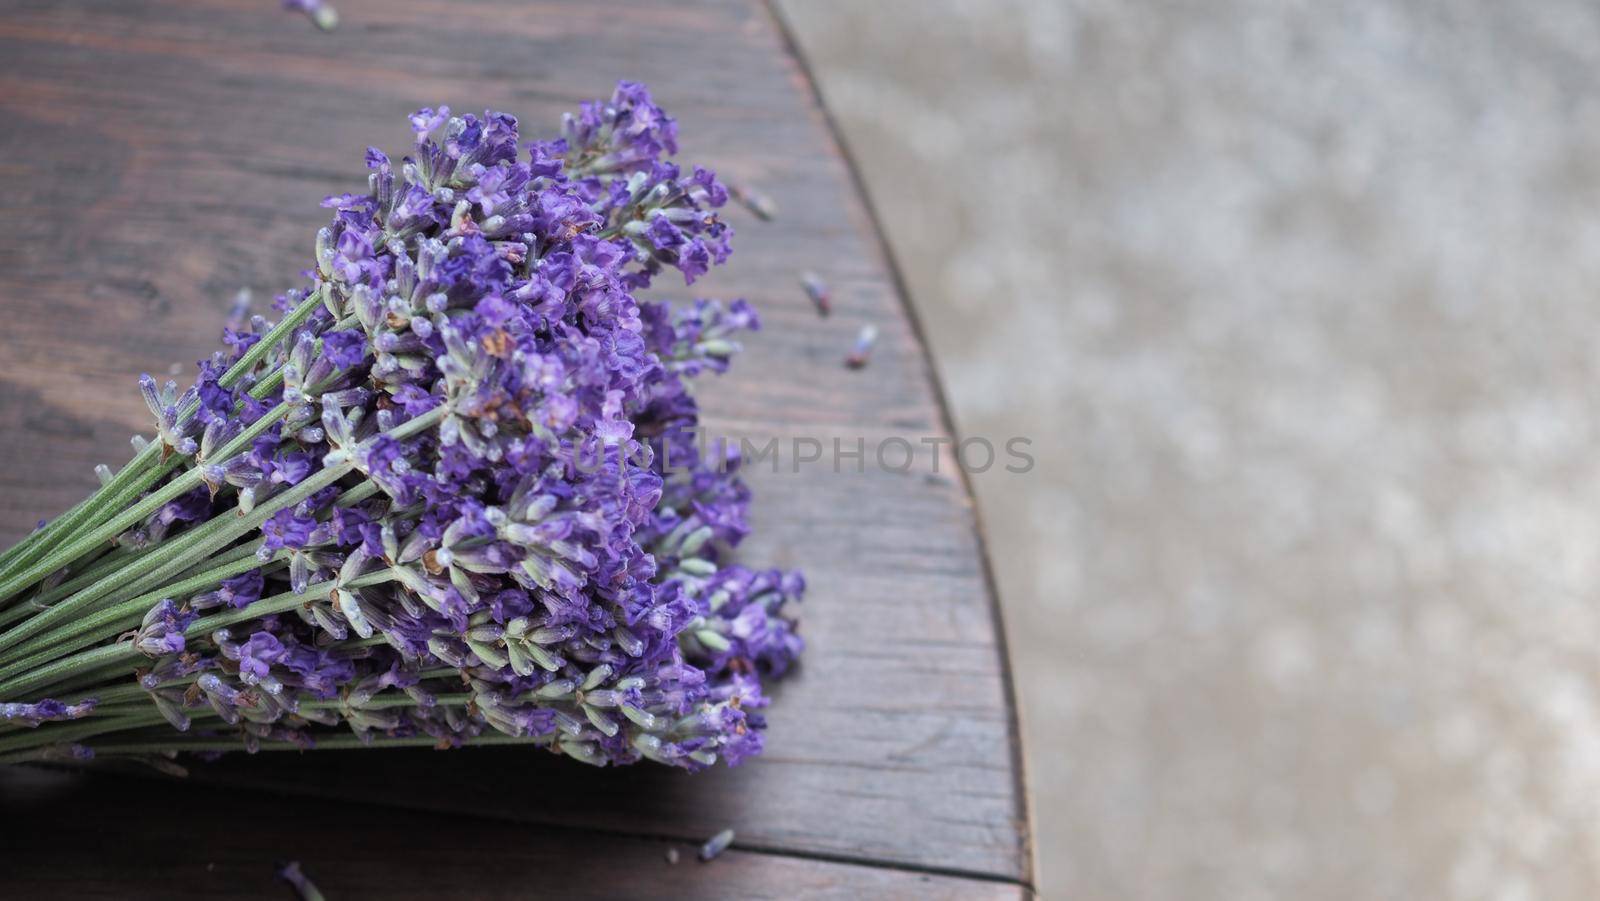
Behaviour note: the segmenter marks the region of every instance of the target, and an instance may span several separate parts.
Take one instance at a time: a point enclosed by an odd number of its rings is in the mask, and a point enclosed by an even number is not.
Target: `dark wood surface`
[[[694,288],[706,296],[748,296],[766,322],[730,375],[705,394],[711,430],[732,436],[917,441],[949,435],[930,366],[865,203],[803,67],[770,9],[744,0],[677,3],[339,1],[342,27],[324,35],[271,0],[0,0],[0,309],[0,535],[9,540],[90,490],[94,463],[126,460],[128,434],[148,428],[133,377],[189,365],[212,348],[234,291],[249,285],[263,303],[307,265],[324,194],[361,188],[365,145],[404,151],[407,113],[424,104],[514,112],[528,133],[551,134],[562,112],[625,77],[646,81],[681,124],[684,154],[777,201],[775,222],[731,211],[738,235],[733,263]],[[692,776],[650,767],[603,771],[517,750],[242,755],[194,768],[186,783],[113,774],[6,773],[0,787],[7,818],[38,824],[0,873],[0,892],[174,895],[158,878],[182,876],[196,893],[258,877],[271,859],[298,856],[338,898],[370,888],[438,895],[447,875],[477,875],[470,896],[521,895],[543,871],[596,895],[786,895],[788,891],[960,896],[1025,893],[1033,878],[1014,712],[993,597],[968,491],[945,449],[935,474],[927,445],[911,473],[809,465],[798,472],[752,471],[755,528],[742,560],[804,569],[811,584],[802,629],[810,644],[801,670],[777,688],[766,755],[743,766]],[[733,852],[711,865],[660,861],[666,843],[697,842],[727,826],[739,831]],[[882,333],[871,367],[850,372],[840,362],[864,322]],[[834,286],[834,316],[819,319],[797,281],[810,268]],[[439,870],[405,853],[418,834],[439,838]],[[429,811],[387,814],[351,800]],[[150,835],[181,836],[182,854]],[[689,296],[663,278],[666,296]]]
[[[1026,891],[1012,883],[736,849],[701,863],[698,844],[585,830],[480,822],[358,804],[233,793],[225,796],[202,786],[170,784],[155,792],[137,780],[86,779],[75,774],[0,772],[7,813],[29,824],[9,835],[4,853],[6,898],[165,898],[192,896],[283,899],[294,895],[276,876],[279,862],[292,860],[328,899],[407,897],[497,899],[735,898],[744,899],[911,897],[922,899],[1017,899]],[[62,867],[59,844],[70,835],[84,863]]]

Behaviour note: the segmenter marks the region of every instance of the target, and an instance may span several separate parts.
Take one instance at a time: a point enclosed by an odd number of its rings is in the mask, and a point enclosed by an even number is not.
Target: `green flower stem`
[[[357,710],[392,709],[418,706],[417,701],[401,691],[388,696],[372,698],[360,705],[352,706],[342,699],[300,701],[299,706],[304,709],[319,710],[333,709],[340,710],[350,707]],[[455,694],[439,695],[434,697],[435,706],[447,707],[465,706],[473,700],[474,696],[468,692]]]
[[[106,706],[125,702],[131,700],[148,701],[148,690],[135,681],[76,693],[67,697],[64,703],[75,704],[91,697],[100,702],[93,712],[97,714]],[[421,671],[417,675],[419,681],[459,677],[460,671],[454,668],[444,667]],[[163,681],[157,688],[175,688],[190,685],[199,678],[196,674]],[[453,699],[445,706],[460,706],[473,696],[464,693],[436,696],[436,703],[445,703],[444,698]],[[321,705],[342,703],[337,701],[316,701]],[[302,701],[302,707],[310,703]],[[372,705],[363,705],[363,710]],[[396,697],[404,696],[402,691]]]
[[[45,549],[42,556],[48,556],[59,550],[59,544],[86,530],[95,528],[107,519],[136,502],[158,482],[179,466],[184,458],[175,455],[138,475],[134,479],[106,497],[103,501],[97,502],[97,508],[56,542],[58,546]],[[28,566],[36,566],[42,557],[31,560]],[[21,574],[19,571],[5,578],[9,579]],[[15,603],[11,600],[0,603]]]
[[[59,659],[76,649],[63,646],[49,646],[41,650],[36,650],[25,656],[14,659],[0,667],[0,680],[8,679],[25,674],[34,667],[41,667]],[[118,628],[108,636],[101,636],[100,640],[127,632],[127,628]]]
[[[184,632],[187,639],[204,638],[216,629],[276,613],[285,612],[310,601],[326,597],[339,585],[336,579],[309,584],[303,593],[287,592],[261,599],[241,609],[226,611],[196,620]],[[395,577],[390,569],[381,569],[357,578],[345,584],[347,588],[365,587],[392,581]],[[4,687],[0,685],[0,696],[4,695]]]
[[[31,531],[19,541],[0,553],[0,577],[9,574],[12,570],[16,560],[25,554],[30,553],[42,543],[59,533],[62,520],[81,516],[91,499],[87,498],[75,504],[67,511]]]
[[[167,502],[202,485],[201,470],[194,468],[176,478],[135,505],[44,557],[23,572],[0,584],[0,597],[9,597],[32,582],[66,565],[154,512]],[[289,412],[290,404],[281,402],[217,451],[216,458],[226,459],[241,450]]]
[[[24,733],[0,737],[0,754],[39,746],[73,741],[97,735],[162,723],[165,719],[157,712],[152,710],[148,713],[136,714],[115,718],[79,721],[67,724],[48,724]]]
[[[257,527],[280,510],[288,508],[353,471],[355,462],[348,460],[323,470],[253,510],[249,516],[224,513],[144,555],[137,557],[129,566],[0,635],[0,650],[18,646],[21,642],[75,616],[120,589],[137,593],[182,573]],[[83,676],[89,669],[132,660],[140,655],[129,641],[77,653],[0,683],[0,698],[15,698],[28,691]],[[187,637],[201,637],[218,627],[291,608],[302,601],[302,596],[290,592],[251,604],[246,609],[225,612],[197,620],[185,632]],[[447,413],[442,405],[387,432],[393,439],[403,439],[436,425]],[[380,583],[394,578],[390,571],[384,570],[353,580],[349,587]],[[330,592],[337,584],[328,580],[308,588],[307,597]],[[346,494],[370,490],[358,486]]]
[[[52,521],[36,534],[42,541],[55,541],[61,534],[70,532],[106,513],[109,500],[126,492],[129,488],[161,463],[161,446],[157,443],[149,443],[135,453],[132,459],[114,474],[111,480],[99,486],[91,496]],[[13,571],[9,564],[4,574],[10,576]]]
[[[22,539],[0,554],[0,578],[18,570],[23,563],[18,562],[25,556],[36,557],[38,549],[54,539],[61,532],[63,521],[70,522],[82,517],[94,499],[94,495],[75,504],[67,511],[31,531]],[[96,490],[96,496],[105,489],[106,485],[102,484]]]
[[[61,517],[47,525],[46,529],[31,534],[18,545],[34,543],[45,531],[54,530],[46,543],[33,551],[28,558],[0,568],[0,579],[6,579],[16,574],[22,566],[35,562],[41,554],[49,551],[49,542],[57,541],[60,532],[68,532],[74,529],[93,528],[137,498],[163,477],[183,464],[188,458],[172,456],[152,470],[132,473],[138,476],[137,481],[115,483],[105,486],[92,497],[76,506],[70,511],[75,517],[70,523],[71,529],[60,528],[65,522]],[[276,391],[283,383],[283,372],[281,366],[274,368],[248,391],[255,398],[262,399]],[[154,460],[160,445],[149,445],[142,453]]]
[[[0,650],[9,649],[25,639],[78,615],[113,592],[136,593],[158,585],[205,559],[249,531],[257,528],[278,511],[293,506],[352,471],[353,464],[347,461],[319,472],[256,508],[246,517],[227,511],[137,558],[126,567],[0,635]]]
[[[62,536],[96,524],[106,515],[120,508],[120,504],[111,502],[112,498],[129,494],[126,490],[136,478],[147,474],[152,463],[160,464],[154,476],[142,480],[145,487],[179,464],[179,459],[162,460],[163,446],[153,441],[137,453],[135,457],[92,495],[0,555],[0,580],[8,581],[37,560]],[[311,295],[246,352],[240,360],[219,378],[219,385],[229,387],[248,374],[279,345],[288,334],[313,314],[322,302],[319,290]],[[251,389],[251,394],[259,399],[283,381],[280,367]]]
[[[66,722],[45,723],[22,734],[0,735],[0,753],[13,752],[27,748],[53,745],[95,735],[158,724],[166,720],[157,711],[153,711],[137,697],[128,699],[118,696],[119,703],[100,706],[83,718]],[[392,692],[353,707],[344,698],[299,700],[297,708],[308,710],[370,710],[414,708],[419,706],[415,700],[402,692]],[[474,696],[468,692],[436,696],[434,706],[461,707],[473,702]],[[184,711],[193,723],[220,718],[216,711],[207,707]],[[169,683],[174,686],[194,680]],[[142,691],[138,685],[127,686]],[[236,741],[232,746],[236,750],[239,746]]]
[[[134,484],[151,485],[157,477],[149,468],[159,460],[159,445],[148,445],[108,483],[101,486],[87,499],[33,533],[16,548],[17,552],[0,569],[0,580],[9,580],[47,554],[60,539],[98,521],[101,516],[120,508],[119,502]]]
[[[100,607],[117,604],[144,593],[163,591],[166,584],[197,566],[203,566],[232,542],[258,529],[277,512],[290,508],[343,477],[338,466],[321,472],[268,501],[247,515],[225,513],[213,519],[215,525],[200,529],[170,550],[157,566],[146,565],[141,571],[124,573],[130,579],[125,586],[103,594],[94,605]]]
[[[209,560],[197,565],[189,572],[185,573],[185,577],[197,573],[201,570],[230,562],[254,552],[260,543],[252,543],[230,549]],[[32,600],[27,604],[0,611],[0,627],[8,626],[21,619],[26,619],[42,609],[47,609],[49,605],[40,604],[38,600]],[[16,648],[9,651],[0,653],[0,664],[16,657]],[[105,573],[96,573],[96,582]],[[127,591],[117,592],[124,597],[128,596]],[[115,602],[118,598],[110,597],[107,602]],[[127,556],[121,561],[126,564]]]
[[[335,500],[334,505],[340,507],[350,507],[375,495],[380,490],[376,484],[368,480],[360,483],[346,490]]]
[[[261,399],[281,388],[284,380],[284,374],[281,367],[277,367],[262,378],[259,382],[252,386],[249,392],[252,396]]]
[[[70,696],[75,692],[89,692],[115,684],[126,684],[129,679],[135,675],[138,661],[131,663],[125,660],[114,660],[95,666],[88,666],[76,675],[63,680],[56,687],[56,694],[62,696]]]
[[[100,503],[94,516],[78,524],[78,528],[93,527],[141,495],[164,476],[181,466],[191,458],[174,455],[162,462],[153,470],[145,472],[135,481],[122,483],[113,497]],[[261,401],[276,391],[283,383],[283,371],[281,365],[273,368],[249,389],[249,395]],[[155,460],[155,452],[160,451],[160,444],[151,444],[143,452]],[[229,443],[230,455],[242,449],[243,444]],[[225,455],[220,451],[214,451],[211,456],[215,458]],[[236,413],[243,407],[241,403],[235,406]],[[5,573],[0,575],[8,578],[11,573]]]
[[[123,493],[134,480],[148,471],[152,463],[161,463],[162,444],[152,441],[92,495],[0,554],[0,580],[7,582],[37,560],[62,536],[98,522],[100,517],[119,508],[118,504],[108,502],[112,497]],[[271,329],[218,379],[221,387],[230,387],[251,372],[296,328],[307,320],[323,303],[320,287]],[[280,367],[252,389],[252,395],[259,398],[283,381]],[[160,471],[169,471],[178,461],[171,460]]]
[[[143,657],[130,640],[124,641],[82,652],[56,661],[0,684],[0,698],[18,698],[32,689],[53,684],[58,681],[81,675],[118,663],[131,662]]]
[[[113,741],[93,746],[96,753],[103,756],[128,756],[162,754],[174,751],[197,752],[241,750],[239,739],[219,739],[207,736],[188,736],[178,733],[169,738],[146,741]],[[441,740],[428,736],[395,738],[389,737],[375,737],[365,741],[352,733],[317,737],[315,750],[343,750],[373,748],[437,748]],[[456,745],[477,747],[521,745],[550,745],[554,739],[550,737],[518,737],[499,734],[457,739]],[[0,765],[52,759],[47,749],[36,749],[0,755]],[[305,751],[301,746],[285,741],[263,741],[258,744],[259,751]]]
[[[59,756],[52,753],[52,748],[46,747],[0,754],[0,766],[8,765],[34,763],[48,763],[71,762],[60,760]]]
[[[99,702],[94,712],[99,713],[102,708],[128,701],[139,701],[149,704],[149,691],[135,681],[81,693],[72,699],[71,704],[90,698],[95,698]],[[161,683],[160,688],[169,688],[185,686],[193,683],[198,676],[186,676]]]
[[[119,485],[107,486],[115,489],[107,491],[103,497],[98,496],[93,507],[83,519],[68,530],[54,544],[58,544],[87,529],[92,529],[136,501],[158,482],[180,466],[186,458],[175,454],[163,461],[157,460],[154,465],[134,474],[131,479]],[[5,577],[10,578],[18,574],[14,572]],[[37,556],[29,564],[37,563]],[[55,548],[45,548],[47,553]]]
[[[130,639],[74,654],[0,682],[0,698],[17,698],[30,691],[52,685],[57,681],[84,674],[94,668],[139,660],[143,657]],[[231,610],[198,619],[184,631],[186,639],[202,639],[218,628],[276,613],[288,611],[299,605],[328,595],[339,583],[334,579],[308,585],[304,593],[286,592],[259,600],[243,609]],[[396,578],[390,569],[382,569],[351,580],[345,587],[353,588],[381,584]]]
[[[50,647],[57,654],[78,650],[136,627],[152,606],[167,598],[176,599],[211,589],[225,579],[258,568],[270,573],[286,565],[281,559],[262,564],[253,554],[260,544],[258,540],[208,561],[209,568],[163,588],[97,611],[42,636],[38,636],[0,655],[0,665],[7,664],[25,654],[33,654]]]
[[[64,597],[73,594],[124,564],[139,552],[129,548],[117,548],[106,546],[99,552],[88,555],[73,568],[78,571],[48,589],[39,591],[24,601],[8,606],[0,605],[0,629],[30,617]]]
[[[41,589],[24,603],[0,612],[0,622],[8,621],[7,616],[15,618],[17,610],[41,609],[62,598],[70,595],[115,569],[126,563],[127,559],[148,548],[104,546],[98,556],[91,554],[74,564],[73,570],[66,579],[47,589]],[[22,618],[32,614],[24,612]]]
[[[271,571],[282,568],[285,564],[282,559],[262,563],[254,557],[263,540],[258,539],[230,550],[209,561],[206,569],[160,589],[97,611],[79,620],[64,625],[45,635],[36,637],[0,655],[0,678],[7,678],[26,669],[113,637],[138,625],[151,606],[166,598],[191,594],[218,584],[224,579],[255,568]],[[348,506],[366,499],[379,491],[374,483],[366,481],[344,492],[335,502],[337,506]],[[380,635],[362,643],[383,644],[384,640]]]
[[[297,703],[297,710],[373,710],[415,708],[419,706],[413,698],[400,692],[374,697],[357,706],[350,705],[343,698],[302,700]],[[87,715],[84,719],[110,716],[121,717],[143,712],[150,703],[147,696],[127,698],[119,696],[116,705],[103,702]],[[434,706],[445,707],[462,707],[472,702],[474,697],[469,692],[436,696]],[[193,722],[217,716],[209,707],[184,711]],[[39,730],[54,728],[56,724],[40,725]],[[130,686],[143,693],[143,689],[135,685]],[[53,743],[53,739],[41,743]]]
[[[224,579],[263,565],[251,555],[241,557],[159,590],[95,612],[43,636],[39,636],[8,651],[0,659],[0,681],[24,672],[29,669],[115,636],[138,626],[147,612],[163,599],[191,594],[216,585]]]

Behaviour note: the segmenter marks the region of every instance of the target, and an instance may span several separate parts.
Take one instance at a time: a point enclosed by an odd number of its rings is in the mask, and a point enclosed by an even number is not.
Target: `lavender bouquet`
[[[318,232],[308,286],[278,298],[279,321],[237,322],[185,392],[141,378],[156,433],[90,497],[0,555],[0,762],[197,751],[532,744],[597,765],[651,760],[693,770],[760,752],[764,678],[782,674],[802,648],[787,609],[804,589],[799,575],[729,565],[726,554],[746,533],[747,492],[729,455],[704,453],[693,438],[698,414],[689,379],[727,370],[738,332],[758,325],[745,302],[675,305],[634,296],[668,267],[691,282],[728,258],[731,232],[715,215],[728,193],[709,170],[674,166],[676,127],[640,85],[622,82],[612,97],[566,117],[562,138],[519,147],[517,120],[501,113],[458,117],[425,108],[411,118],[416,150],[399,164],[369,149],[368,192],[328,198],[334,220]]]

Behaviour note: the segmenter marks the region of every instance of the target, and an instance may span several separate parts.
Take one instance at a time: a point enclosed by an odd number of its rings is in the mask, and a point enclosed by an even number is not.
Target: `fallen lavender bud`
[[[730,845],[735,837],[735,831],[730,828],[721,831],[704,843],[699,852],[699,859],[703,862],[711,861],[724,852]]]
[[[862,369],[869,363],[872,351],[876,343],[878,332],[874,325],[869,324],[863,326],[858,334],[856,341],[852,350],[845,358],[845,365],[852,369]]]
[[[771,221],[776,217],[777,211],[776,202],[766,195],[749,189],[737,184],[730,184],[728,188],[730,196],[759,219],[763,221]]]
[[[277,871],[278,878],[292,886],[302,901],[323,901],[324,896],[311,880],[303,872],[298,861],[290,861],[280,866]]]
[[[801,283],[807,295],[813,303],[820,315],[826,318],[831,312],[831,289],[815,272],[807,271],[801,275]]]
[[[699,457],[694,377],[724,372],[758,317],[746,302],[674,304],[638,296],[669,269],[691,284],[728,258],[732,232],[717,216],[729,193],[710,170],[676,166],[677,126],[638,84],[623,82],[608,100],[584,104],[554,140],[525,142],[512,116],[423,109],[411,117],[415,149],[400,162],[369,149],[367,191],[327,198],[334,219],[316,235],[310,283],[277,298],[275,324],[236,304],[222,342],[189,388],[140,380],[156,434],[90,498],[0,555],[0,717],[31,729],[0,728],[0,763],[95,751],[103,757],[371,746],[539,745],[595,765],[651,761],[692,770],[738,762],[762,750],[764,683],[790,668],[803,647],[792,616],[805,584],[798,574],[743,568],[730,558],[746,533],[749,492],[728,460]]]
[[[338,14],[332,5],[322,0],[282,0],[283,9],[302,12],[320,29],[324,31],[331,31],[338,26],[339,19]]]

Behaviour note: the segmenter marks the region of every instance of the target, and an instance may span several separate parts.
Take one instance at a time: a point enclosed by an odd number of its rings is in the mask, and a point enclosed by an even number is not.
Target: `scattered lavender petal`
[[[851,369],[861,369],[868,365],[878,335],[877,328],[873,325],[869,324],[863,326],[858,334],[853,350],[845,359],[845,365]]]
[[[718,833],[703,844],[699,853],[699,858],[702,862],[713,860],[725,851],[735,838],[735,830],[728,828]]]
[[[290,861],[279,867],[277,871],[278,877],[289,884],[295,889],[302,901],[324,901],[324,896],[314,884],[302,871],[298,861]]]
[[[749,189],[737,184],[729,184],[728,189],[730,196],[762,221],[771,221],[776,218],[777,210],[776,202],[766,195]]]
[[[322,0],[283,0],[283,9],[302,12],[320,29],[324,31],[331,31],[338,26],[339,19],[338,14],[332,5]]]
[[[801,283],[807,295],[813,302],[820,316],[827,317],[831,312],[831,289],[816,272],[806,271],[801,275]]]

